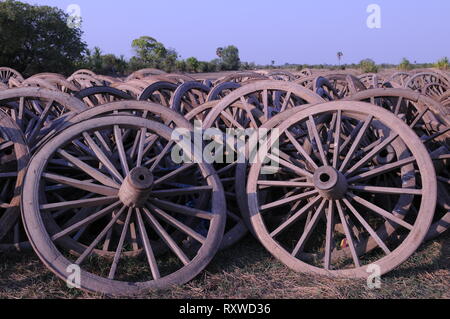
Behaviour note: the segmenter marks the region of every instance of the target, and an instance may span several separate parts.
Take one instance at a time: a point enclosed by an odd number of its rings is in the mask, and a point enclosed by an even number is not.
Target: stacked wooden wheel
[[[0,67],[0,250],[4,259],[11,250],[21,251],[32,248],[45,265],[58,277],[67,281],[76,265],[81,271],[79,288],[107,295],[122,296],[142,295],[152,289],[163,289],[187,283],[204,270],[219,250],[232,247],[250,231],[275,258],[296,272],[365,279],[375,266],[384,274],[396,268],[414,253],[424,240],[431,240],[445,232],[450,224],[449,163],[450,159],[448,102],[449,80],[445,73],[433,70],[416,73],[398,73],[390,75],[314,72],[310,70],[294,73],[282,71],[258,72],[239,72],[208,81],[181,74],[169,74],[153,69],[141,70],[124,79],[102,76],[88,70],[80,70],[68,77],[51,73],[42,73],[26,79],[12,69]],[[266,135],[255,152],[251,143],[263,130]],[[230,132],[244,133],[241,142],[228,139]],[[215,160],[205,161],[206,150]],[[207,137],[195,138],[199,132]]]

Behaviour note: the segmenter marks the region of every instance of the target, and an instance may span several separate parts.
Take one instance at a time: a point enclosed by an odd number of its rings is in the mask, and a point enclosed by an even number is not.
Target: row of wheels
[[[341,277],[368,277],[374,265],[384,274],[398,266],[414,253],[424,240],[434,238],[446,230],[449,224],[448,119],[443,106],[434,99],[410,89],[392,88],[363,89],[355,76],[336,77],[335,83],[323,76],[311,82],[315,90],[298,83],[299,79],[283,73],[254,75],[239,73],[233,79],[219,79],[212,87],[226,87],[228,92],[210,100],[202,98],[197,105],[184,103],[174,105],[172,97],[167,104],[136,98],[121,90],[105,85],[83,89],[74,94],[38,87],[0,90],[0,249],[4,251],[32,248],[47,267],[60,278],[68,280],[75,265],[81,269],[79,288],[109,295],[141,295],[150,289],[162,289],[188,282],[204,270],[217,252],[236,244],[249,230],[273,256],[295,271]],[[209,129],[219,132],[218,143],[236,156],[225,153],[222,159],[207,163],[203,157],[208,145],[180,138],[180,131],[192,137]],[[248,148],[254,133],[268,132],[254,162],[247,152],[239,153],[235,143],[220,137],[231,130],[249,132]],[[206,82],[187,81],[177,87],[192,93],[202,87],[212,89]],[[116,99],[97,99],[91,106],[85,99],[104,95],[107,87]],[[150,72],[154,77],[155,70],[144,70],[127,81],[142,80]]]

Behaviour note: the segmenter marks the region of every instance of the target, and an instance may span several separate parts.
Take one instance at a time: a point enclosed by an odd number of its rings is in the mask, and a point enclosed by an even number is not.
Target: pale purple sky
[[[99,46],[106,53],[123,54],[127,57],[132,56],[131,41],[143,35],[152,36],[169,47],[175,48],[183,58],[194,56],[202,60],[214,59],[217,47],[233,44],[239,48],[242,61],[268,64],[274,59],[277,64],[292,63],[317,64],[324,63],[337,64],[336,53],[341,50],[344,54],[343,63],[356,63],[365,58],[372,58],[378,63],[398,63],[404,57],[416,62],[433,62],[442,57],[450,55],[450,0],[413,1],[409,0],[323,0],[319,1],[301,0],[228,0],[224,1],[210,0],[174,0],[170,1],[136,0],[123,1],[99,0],[32,0],[24,2],[35,4],[56,6],[65,10],[70,3],[80,5],[83,21],[84,39],[90,47]],[[381,29],[368,29],[366,22],[369,15],[366,11],[369,4],[378,4],[381,9]]]

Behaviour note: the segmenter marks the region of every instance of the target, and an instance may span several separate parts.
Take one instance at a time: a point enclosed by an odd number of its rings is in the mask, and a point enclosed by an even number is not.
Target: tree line
[[[284,69],[322,68],[336,70],[350,68],[358,68],[365,72],[377,72],[381,68],[398,68],[402,70],[409,70],[414,68],[437,67],[445,70],[450,68],[448,58],[443,58],[435,64],[422,64],[412,63],[405,58],[399,65],[385,64],[377,65],[372,59],[366,59],[357,64],[341,64],[344,53],[339,51],[337,55],[339,66],[324,64],[319,65],[287,64],[276,66],[273,59],[269,65],[260,65],[240,61],[238,47],[231,45],[219,48],[215,52],[217,57],[210,61],[200,61],[193,56],[182,60],[175,49],[169,48],[155,38],[148,36],[143,36],[132,41],[131,46],[134,52],[134,56],[127,60],[124,56],[104,53],[98,46],[91,50],[82,39],[83,32],[80,26],[68,25],[69,15],[60,9],[53,7],[32,5],[13,0],[0,1],[0,66],[8,66],[18,70],[26,76],[42,72],[53,72],[65,74],[71,74],[75,69],[87,68],[99,74],[122,76],[143,68],[155,68],[170,72],[211,72],[241,70],[268,69],[273,68]]]

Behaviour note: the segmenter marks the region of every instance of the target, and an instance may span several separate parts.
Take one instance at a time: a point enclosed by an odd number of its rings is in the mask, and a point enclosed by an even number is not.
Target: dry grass
[[[424,244],[420,250],[398,269],[383,278],[381,290],[369,290],[363,280],[335,279],[294,273],[275,260],[252,238],[247,238],[239,245],[227,251],[221,252],[210,265],[197,279],[182,287],[178,287],[167,291],[153,292],[143,298],[150,298],[284,298],[288,299],[333,298],[341,299],[356,298],[450,298],[450,235],[448,234],[435,241]],[[65,284],[50,273],[32,253],[19,255],[15,254],[0,255],[0,298],[100,298],[102,297],[66,288]]]

